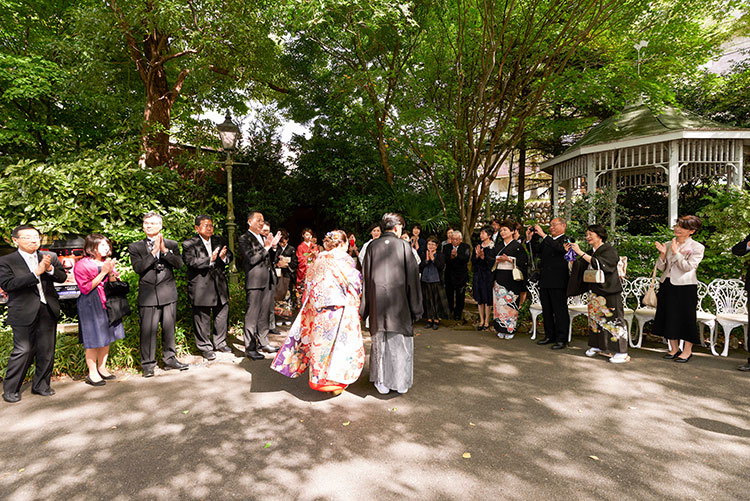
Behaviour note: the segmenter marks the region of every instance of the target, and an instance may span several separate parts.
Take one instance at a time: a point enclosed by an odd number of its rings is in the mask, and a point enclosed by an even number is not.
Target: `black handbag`
[[[104,289],[106,300],[105,304],[110,325],[114,325],[122,320],[123,318],[131,313],[131,309],[127,298],[130,288],[128,283],[120,280],[111,280],[104,283]]]

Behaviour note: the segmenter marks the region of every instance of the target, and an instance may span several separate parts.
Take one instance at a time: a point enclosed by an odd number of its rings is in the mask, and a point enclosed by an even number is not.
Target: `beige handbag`
[[[583,282],[588,283],[595,283],[600,284],[604,283],[605,279],[604,272],[600,269],[598,261],[596,261],[597,269],[592,269],[589,265],[589,268],[583,272]]]
[[[657,296],[655,292],[656,274],[657,268],[655,263],[652,274],[651,278],[651,282],[648,289],[644,295],[642,300],[642,304],[649,307],[656,308],[657,306]]]
[[[512,271],[512,276],[514,281],[520,281],[524,280],[524,275],[522,271],[516,266],[514,264],[514,267]]]

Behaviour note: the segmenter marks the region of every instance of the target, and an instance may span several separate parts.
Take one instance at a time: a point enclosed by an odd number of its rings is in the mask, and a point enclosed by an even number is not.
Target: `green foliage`
[[[738,242],[743,240],[750,231],[750,193],[746,190],[732,187],[714,189],[710,195],[706,197],[704,209],[697,214],[703,219],[704,225],[700,235],[705,235],[706,255],[699,271],[699,275],[703,268],[705,274],[713,278],[742,278],[746,269],[750,264],[750,259],[746,256],[742,258],[738,258],[731,253],[731,248]]]
[[[112,158],[91,158],[86,157],[53,163],[44,163],[26,160],[7,166],[0,182],[0,196],[5,202],[0,209],[0,230],[8,242],[11,229],[21,223],[35,224],[42,233],[52,235],[102,233],[115,242],[126,243],[142,238],[141,216],[151,209],[163,214],[166,235],[177,240],[192,233],[192,219],[200,212],[221,212],[203,204],[199,187],[189,183],[172,171],[163,168],[144,170],[130,163]]]
[[[611,223],[613,208],[615,212],[616,225],[628,220],[628,210],[623,206],[618,203],[617,195],[612,188],[605,188],[607,189],[597,190],[592,197],[578,197],[573,200],[571,211],[571,221],[568,222],[568,231],[573,234],[584,235],[590,216],[594,222],[609,228]]]

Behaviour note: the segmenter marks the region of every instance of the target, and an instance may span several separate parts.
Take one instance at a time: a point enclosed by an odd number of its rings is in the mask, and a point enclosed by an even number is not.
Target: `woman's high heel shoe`
[[[686,363],[691,359],[692,355],[692,352],[687,358],[683,358],[677,357],[674,358],[674,361],[678,363]]]
[[[95,387],[103,386],[106,384],[104,380],[95,381],[93,380],[87,375],[85,379],[85,383]]]
[[[683,351],[679,350],[674,354],[670,354],[668,353],[663,356],[664,359],[674,359],[678,357],[682,352]]]

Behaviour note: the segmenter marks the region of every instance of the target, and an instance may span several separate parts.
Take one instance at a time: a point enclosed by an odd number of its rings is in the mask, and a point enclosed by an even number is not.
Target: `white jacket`
[[[697,268],[704,256],[704,246],[689,237],[679,248],[677,254],[673,254],[671,248],[671,242],[667,242],[667,248],[665,259],[658,258],[656,266],[658,270],[663,271],[659,282],[663,283],[668,277],[674,286],[698,284],[697,273]]]

